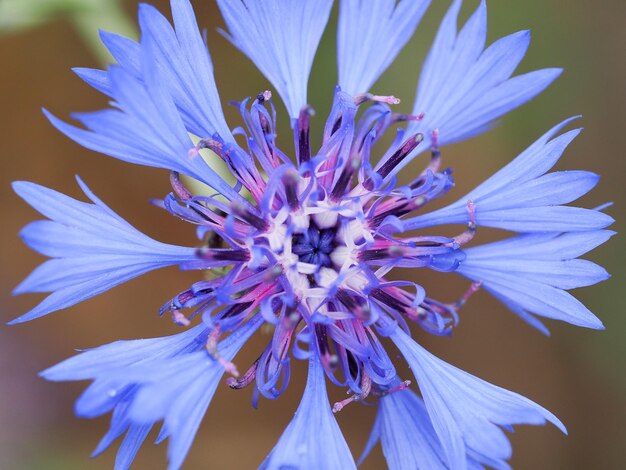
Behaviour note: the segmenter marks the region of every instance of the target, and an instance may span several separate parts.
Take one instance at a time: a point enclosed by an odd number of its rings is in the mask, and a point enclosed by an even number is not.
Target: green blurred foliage
[[[130,37],[137,37],[137,32],[134,22],[128,16],[121,6],[121,2],[117,0],[0,0],[0,34],[7,34],[38,26],[61,17],[68,18],[85,43],[100,60],[105,63],[112,59],[100,42],[98,35],[99,30],[111,31]]]

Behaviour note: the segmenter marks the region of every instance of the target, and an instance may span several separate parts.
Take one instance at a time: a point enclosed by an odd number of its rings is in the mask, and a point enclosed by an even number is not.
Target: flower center
[[[190,322],[179,310],[190,307],[213,329],[206,350],[234,372],[234,367],[218,354],[217,340],[222,333],[234,331],[257,311],[275,328],[272,342],[244,375],[229,386],[240,389],[255,379],[259,393],[272,399],[281,394],[288,381],[290,344],[296,357],[300,343],[315,340],[323,366],[330,378],[339,370],[354,395],[333,407],[336,412],[348,403],[366,398],[373,385],[385,387],[396,376],[372,325],[388,317],[404,326],[407,319],[436,335],[448,335],[458,320],[456,311],[468,296],[451,305],[428,298],[424,289],[413,281],[394,281],[386,276],[393,268],[430,268],[440,271],[455,271],[465,257],[461,247],[471,240],[476,229],[473,202],[468,202],[468,230],[454,237],[428,236],[397,236],[403,231],[401,217],[420,210],[424,205],[446,193],[453,183],[450,171],[441,170],[436,131],[431,134],[432,161],[405,186],[399,186],[394,174],[424,138],[420,133],[406,138],[402,129],[376,165],[370,161],[370,151],[384,131],[399,122],[421,118],[392,112],[385,104],[377,103],[366,110],[360,120],[356,118],[357,107],[363,102],[337,91],[319,150],[311,151],[309,139],[310,107],[304,108],[294,124],[296,163],[277,147],[273,106],[265,94],[259,95],[247,109],[245,101],[240,107],[248,132],[249,152],[216,136],[201,139],[189,155],[194,158],[201,149],[210,149],[227,163],[239,182],[232,190],[246,189],[249,195],[226,202],[214,196],[193,196],[173,172],[171,182],[174,191],[163,204],[176,215],[199,225],[201,235],[215,232],[224,243],[220,245],[210,238],[189,268],[219,272],[222,276],[199,281],[164,306],[179,324]],[[260,162],[260,168],[253,163],[253,156]]]
[[[321,230],[316,226],[312,224],[305,232],[294,236],[292,240],[292,252],[297,255],[300,261],[325,267],[329,267],[331,264],[330,254],[334,251],[336,245],[335,238],[335,229],[327,229]]]

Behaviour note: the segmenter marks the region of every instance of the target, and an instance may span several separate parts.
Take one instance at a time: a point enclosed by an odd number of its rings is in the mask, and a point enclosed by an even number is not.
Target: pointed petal
[[[148,5],[140,5],[139,18],[143,36],[148,36],[155,45],[154,57],[160,66],[166,86],[181,114],[188,130],[198,136],[211,137],[217,132],[224,141],[234,142],[223,113],[214,77],[212,62],[204,41],[200,33],[192,6],[188,0],[171,0],[171,6],[175,30],[159,11]],[[147,53],[142,44],[142,54]]]
[[[483,284],[486,290],[495,292],[509,301],[532,313],[549,318],[565,321],[574,325],[595,329],[604,329],[602,322],[578,300],[565,291],[531,279],[498,271],[489,272],[485,270],[476,272],[468,269],[465,275],[473,279],[477,278],[484,279]]]
[[[202,324],[182,333],[167,337],[128,341],[120,341],[83,352],[45,371],[41,375],[50,380],[75,380],[94,379],[93,383],[77,401],[76,410],[80,416],[95,417],[113,409],[111,428],[94,452],[101,452],[117,437],[127,430],[126,436],[119,450],[115,468],[128,468],[150,429],[159,420],[163,420],[163,428],[160,436],[167,436],[171,440],[168,447],[169,469],[175,470],[181,467],[208,406],[225,371],[223,365],[207,353],[206,346],[208,331]],[[262,315],[257,315],[218,344],[219,354],[227,361],[231,361],[239,350],[264,321]]]
[[[413,34],[429,5],[431,0],[386,0],[374,2],[359,0],[341,0],[340,7],[338,33],[338,56],[339,84],[343,91],[351,95],[368,92],[374,83],[392,62]]]
[[[526,53],[530,40],[529,31],[521,31],[497,40],[485,50],[485,42],[487,31],[487,3],[483,0],[459,32],[457,32],[457,19],[463,1],[455,0],[452,4],[444,18],[422,69],[413,110],[414,115],[424,114],[423,119],[409,124],[406,131],[410,134],[423,133],[424,141],[390,173],[390,178],[407,164],[417,155],[430,147],[432,131],[438,130],[438,144],[448,144],[472,137],[491,128],[492,123],[507,113],[529,101],[551,84],[561,73],[561,69],[545,69],[510,78]]]
[[[464,224],[468,222],[467,204],[470,200],[474,203],[476,223],[480,226],[485,226],[520,232],[557,232],[590,231],[601,229],[613,223],[613,218],[599,211],[561,205],[572,202],[588,192],[597,184],[598,176],[590,172],[576,171],[569,171],[544,174],[554,166],[570,143],[578,135],[579,130],[570,131],[549,141],[549,139],[571,120],[568,120],[556,126],[530,146],[515,159],[473,190],[452,204],[433,212],[404,220],[403,227],[408,230],[443,224]]]
[[[202,137],[208,137],[218,133],[224,141],[234,142],[233,138],[224,117],[214,78],[212,62],[204,41],[200,33],[192,7],[188,0],[171,0],[174,29],[165,17],[154,8],[148,5],[141,5],[139,12],[142,35],[150,38],[157,46],[153,54],[165,79],[163,84],[168,90],[189,132]],[[131,39],[110,32],[101,32],[101,39],[103,43],[120,66],[138,81],[143,81],[142,66],[143,57],[147,54],[145,44],[140,44]],[[85,69],[75,69],[76,73],[89,84],[103,93],[113,97],[108,71]]]
[[[430,418],[442,446],[447,463],[451,468],[467,469],[466,452],[468,448],[490,457],[506,460],[511,456],[507,438],[498,427],[516,424],[544,424],[549,420],[565,433],[565,428],[555,416],[529,399],[491,384],[442,361],[428,352],[414,341],[400,328],[396,328],[390,336],[407,361],[418,382]]]
[[[152,427],[151,425],[143,426],[135,425],[131,425],[121,444],[116,457],[114,466],[114,470],[128,470],[130,467],[139,449],[145,440]]]
[[[386,460],[390,469],[399,470],[444,470],[448,469],[442,454],[442,450],[423,403],[414,393],[407,389],[384,396],[380,401],[378,415],[381,421],[381,443]]]
[[[121,340],[105,345],[83,351],[79,354],[43,371],[39,374],[47,380],[56,381],[75,381],[93,378],[105,371],[126,367],[148,360],[158,360],[162,358],[172,357],[196,345],[202,345],[206,340],[207,331],[205,326],[201,324],[184,332],[165,337],[133,340]]]
[[[599,230],[597,231],[562,233],[538,233],[524,234],[508,238],[495,242],[474,247],[464,250],[471,253],[471,257],[473,261],[496,259],[506,256],[531,260],[548,260],[557,261],[574,259],[585,254],[609,240],[616,232],[608,230]]]
[[[111,32],[101,31],[100,38],[103,44],[108,50],[118,64],[129,71],[135,78],[140,78],[141,74],[141,47],[139,43],[134,40]]]
[[[433,129],[439,129],[441,143],[448,143],[472,136],[506,113],[530,100],[548,86],[560,72],[555,69],[536,72],[518,77],[510,78],[527,51],[530,39],[529,33],[524,31],[502,38],[483,51],[487,28],[486,4],[483,0],[458,35],[456,23],[462,2],[455,0],[443,21],[422,71],[413,112],[426,114],[424,120],[409,127],[411,132],[422,132],[428,136]]]
[[[532,327],[536,329],[543,334],[550,337],[550,332],[548,328],[534,315],[525,310],[515,303],[511,301],[500,295],[492,289],[487,291],[505,305],[522,320]]]
[[[380,400],[377,420],[381,420],[381,438],[383,451],[390,469],[410,470],[414,469],[423,470],[444,470],[448,468],[445,462],[440,443],[432,424],[423,400],[409,389],[398,391],[384,395]],[[510,468],[502,458],[497,456],[484,455],[468,447],[466,458],[468,469],[483,469],[482,464],[488,465],[492,468],[506,470]],[[495,455],[500,455],[502,451],[498,449]]]
[[[185,31],[178,37],[166,19],[152,7],[143,4],[140,8],[140,21],[143,35],[140,47],[130,47],[122,57],[120,50],[130,41],[113,35],[102,35],[106,42],[120,56],[121,64],[109,67],[106,78],[106,86],[117,107],[113,109],[75,116],[88,128],[84,129],[63,122],[44,110],[45,114],[56,128],[86,148],[109,155],[127,162],[172,170],[191,176],[205,183],[229,199],[245,201],[201,158],[189,158],[189,150],[194,147],[186,127],[201,134],[219,132],[224,140],[231,141],[232,137],[223,117],[207,53],[199,52],[202,42],[196,27],[193,33],[188,30],[194,16],[187,0],[177,0],[173,2],[175,20]]]
[[[602,322],[583,305],[564,290],[592,285],[607,279],[609,275],[603,268],[592,262],[575,258],[583,254],[609,239],[615,232],[602,230],[591,232],[525,234],[492,243],[465,249],[466,258],[457,271],[464,276],[483,283],[484,288],[495,296],[523,319],[547,334],[546,328],[531,315],[534,314],[564,321],[577,325],[597,329],[603,329]]]
[[[475,279],[484,277],[488,278],[493,277],[495,273],[509,274],[521,278],[532,280],[560,289],[566,290],[593,285],[610,277],[605,269],[590,261],[577,259],[557,261],[518,259],[509,256],[497,259],[476,262],[472,259],[471,254],[459,270]]]
[[[291,118],[297,118],[302,107],[307,104],[307,89],[308,79],[316,50],[328,20],[332,5],[332,0],[321,0],[316,2],[284,0],[268,0],[261,2],[246,0],[237,1],[217,0],[229,32],[226,37],[249,58],[273,85],[283,100]]]
[[[356,468],[353,458],[329,405],[326,389],[324,371],[319,359],[316,354],[312,354],[309,360],[309,373],[305,390],[299,407],[293,419],[283,433],[277,444],[263,463],[260,468],[264,470],[277,470],[285,468],[297,467],[301,470],[315,470],[325,468],[349,469]]]
[[[546,68],[510,78],[505,82],[493,88],[469,105],[455,116],[454,120],[450,120],[447,127],[443,127],[443,132],[440,128],[440,135],[444,136],[442,143],[451,143],[473,137],[482,132],[493,122],[513,110],[530,101],[551,85],[563,73],[561,68]],[[470,122],[474,124],[468,126]]]
[[[40,221],[29,224],[22,230],[21,235],[25,243],[38,252],[56,258],[45,262],[31,273],[15,290],[16,294],[30,292],[53,292],[33,310],[10,323],[24,322],[73,305],[108,290],[117,285],[154,269],[196,260],[195,249],[160,243],[139,232],[96,198],[81,181],[81,185],[94,204],[78,201],[50,189],[29,182],[17,182],[13,184],[15,192],[31,205],[52,220]]]
[[[110,96],[112,92],[107,72],[102,70],[85,68],[77,68],[72,69],[81,79],[94,88],[102,93]]]

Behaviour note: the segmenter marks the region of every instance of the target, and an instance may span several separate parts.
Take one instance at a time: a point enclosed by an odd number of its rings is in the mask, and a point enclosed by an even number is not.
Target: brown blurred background
[[[416,337],[439,356],[489,381],[524,394],[553,411],[568,427],[571,436],[565,438],[553,427],[520,427],[511,437],[515,450],[512,465],[519,469],[616,469],[626,467],[625,353],[624,245],[619,235],[587,257],[607,267],[613,279],[575,294],[605,322],[605,332],[589,331],[550,321],[551,339],[532,330],[485,293],[479,293],[462,312],[461,322],[452,339],[437,339],[418,332]],[[44,106],[63,118],[73,111],[94,110],[105,106],[105,99],[72,74],[70,66],[99,66],[97,57],[88,49],[67,20],[57,19],[32,29],[0,37],[0,151],[1,243],[1,319],[7,322],[35,305],[40,296],[11,297],[10,290],[44,259],[21,244],[17,231],[38,215],[12,193],[9,182],[26,178],[80,198],[74,175],[79,173],[102,199],[141,230],[162,241],[194,244],[193,229],[146,203],[149,198],[162,196],[169,190],[165,171],[132,166],[86,151],[55,131],[39,111]],[[617,204],[608,210],[619,221],[614,228],[624,233],[626,82],[626,3],[622,0],[502,0],[489,2],[490,41],[518,29],[532,28],[534,41],[520,71],[547,66],[564,66],[565,74],[538,99],[511,114],[491,133],[443,151],[448,164],[454,166],[458,185],[448,203],[501,167],[552,125],[568,116],[582,113],[585,130],[558,165],[561,169],[588,169],[603,175],[599,188],[580,202],[589,208],[611,200]],[[197,278],[192,274],[169,269],[147,275],[70,309],[24,325],[0,327],[0,469],[112,469],[115,449],[92,461],[88,456],[108,427],[108,419],[80,420],[73,416],[72,403],[86,384],[44,382],[36,373],[84,348],[113,341],[171,333],[177,330],[167,318],[159,319],[157,312],[163,302]],[[256,468],[271,449],[298,404],[304,378],[304,365],[296,361],[290,390],[276,402],[261,401],[258,411],[249,407],[250,391],[219,389],[186,462],[187,469]],[[269,86],[256,69],[214,30],[223,24],[213,1],[194,1],[200,22],[207,30],[223,103],[257,93]],[[436,1],[426,15],[415,37],[375,87],[376,92],[403,97],[402,109],[409,112],[422,61],[449,1]],[[335,22],[333,16],[318,53],[309,87],[309,100],[317,109],[316,127],[319,131],[328,108],[335,79]],[[373,420],[373,408],[352,404],[337,416],[356,457],[360,454]],[[418,270],[412,275],[436,297],[450,302],[465,289],[465,281]],[[148,442],[140,452],[134,468],[165,468],[165,445],[154,447]],[[243,368],[256,355],[267,338],[258,335],[238,359]],[[361,468],[385,468],[381,450],[377,448]],[[287,123],[283,119],[280,129],[285,147],[292,141]],[[136,1],[125,1],[122,6],[134,17]],[[240,125],[235,113],[228,110],[231,126]],[[464,19],[477,2],[469,0],[464,9]],[[166,0],[153,2],[169,14]],[[334,400],[342,391],[332,390]]]

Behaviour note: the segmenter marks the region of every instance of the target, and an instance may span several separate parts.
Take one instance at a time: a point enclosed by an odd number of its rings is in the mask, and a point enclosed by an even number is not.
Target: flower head
[[[130,162],[169,170],[172,191],[156,204],[196,227],[199,247],[179,247],[158,242],[134,229],[79,183],[92,203],[84,203],[31,183],[15,183],[16,192],[50,220],[32,223],[21,234],[28,245],[51,258],[21,283],[16,292],[52,292],[41,304],[15,321],[26,321],[72,305],[152,269],[173,265],[199,272],[197,282],[165,303],[161,311],[187,330],[171,337],[119,342],[84,352],[42,373],[48,380],[94,380],[76,404],[77,414],[90,417],[112,412],[111,428],[95,452],[99,452],[125,432],[116,466],[126,469],[154,423],[163,420],[159,441],[168,438],[170,469],[180,468],[222,376],[231,389],[254,387],[256,398],[277,399],[289,384],[292,357],[309,361],[309,376],[298,412],[261,468],[348,468],[356,466],[333,414],[354,401],[376,401],[380,408],[371,444],[380,436],[390,468],[475,468],[484,464],[504,469],[512,449],[503,430],[515,425],[552,423],[566,431],[557,417],[528,399],[488,383],[435,358],[412,338],[412,324],[433,335],[449,336],[459,321],[459,310],[481,285],[527,322],[546,331],[535,315],[600,329],[602,322],[565,290],[599,282],[608,276],[600,266],[576,258],[609,238],[611,218],[600,211],[566,206],[596,186],[597,176],[587,172],[549,172],[578,131],[557,135],[569,120],[552,129],[491,178],[451,205],[429,212],[430,202],[446,195],[454,186],[451,170],[443,166],[440,146],[483,132],[496,119],[540,93],[561,71],[548,69],[511,77],[529,45],[528,32],[513,34],[485,48],[486,7],[483,1],[459,33],[455,24],[462,1],[454,1],[441,26],[423,69],[412,112],[397,111],[398,98],[373,94],[369,89],[412,35],[430,2],[409,0],[340,0],[338,44],[339,80],[319,148],[311,144],[310,123],[314,113],[306,98],[309,71],[333,1],[218,1],[229,31],[223,34],[258,66],[284,101],[291,120],[294,148],[279,148],[272,92],[264,91],[237,104],[244,125],[231,131],[223,116],[210,59],[188,0],[171,0],[174,28],[156,9],[142,4],[138,14],[143,37],[139,43],[107,33],[101,37],[118,63],[105,71],[77,69],[79,76],[114,100],[112,109],[75,116],[84,127],[72,126],[45,112],[58,129],[87,148]],[[416,282],[391,280],[389,273],[396,267],[455,272],[471,280],[467,293],[455,302],[432,299]],[[263,323],[273,326],[273,336],[255,362],[242,370],[234,358],[239,349]],[[423,398],[408,390],[410,381],[398,375],[382,339],[388,337],[409,364]],[[479,227],[493,227],[519,233],[489,245],[469,247]],[[399,183],[398,171],[427,150],[432,154],[408,183]],[[202,157],[208,150],[221,159],[237,181],[230,185]],[[348,390],[349,397],[330,406],[325,379]],[[210,186],[211,192],[196,193],[181,174]],[[396,132],[391,146],[381,153],[377,144],[386,132]],[[443,224],[457,225],[456,236],[437,234]],[[413,446],[405,433],[422,437]],[[280,17],[281,28],[270,27]]]

